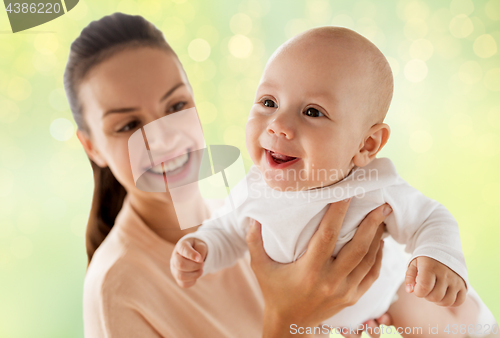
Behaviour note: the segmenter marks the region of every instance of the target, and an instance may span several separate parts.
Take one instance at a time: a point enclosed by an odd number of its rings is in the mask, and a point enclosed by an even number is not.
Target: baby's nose
[[[294,137],[294,133],[290,125],[281,120],[282,119],[275,118],[268,126],[267,131],[269,134],[274,135],[278,137],[284,137],[287,139],[291,139]]]

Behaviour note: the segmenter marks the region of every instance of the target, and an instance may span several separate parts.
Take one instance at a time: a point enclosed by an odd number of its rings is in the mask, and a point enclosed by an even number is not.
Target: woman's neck
[[[198,225],[181,230],[177,216],[170,196],[158,198],[152,194],[166,194],[164,193],[149,193],[148,199],[142,194],[138,195],[131,192],[128,196],[130,205],[148,227],[160,237],[165,240],[174,244],[182,237],[187,234],[196,231],[201,221]],[[189,212],[193,220],[204,220],[208,218],[210,214],[209,210],[200,195],[199,198],[193,197],[185,207],[189,208]]]

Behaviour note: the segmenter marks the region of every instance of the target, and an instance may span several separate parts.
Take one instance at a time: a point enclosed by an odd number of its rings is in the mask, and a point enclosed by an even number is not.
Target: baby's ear
[[[361,167],[365,166],[373,160],[378,152],[384,147],[388,140],[390,133],[390,129],[388,125],[384,123],[378,123],[373,126],[368,130],[363,139],[359,147],[358,152],[354,156],[352,160],[357,167]]]

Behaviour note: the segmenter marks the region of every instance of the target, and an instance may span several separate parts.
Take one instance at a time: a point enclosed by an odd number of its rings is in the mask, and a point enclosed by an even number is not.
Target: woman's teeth
[[[163,163],[165,169],[165,173],[167,174],[185,165],[187,162],[189,158],[189,153],[186,153],[182,155],[177,157],[176,158]],[[163,171],[162,166],[161,164],[158,165],[153,167],[148,170],[152,172],[154,172],[152,173],[163,175]]]

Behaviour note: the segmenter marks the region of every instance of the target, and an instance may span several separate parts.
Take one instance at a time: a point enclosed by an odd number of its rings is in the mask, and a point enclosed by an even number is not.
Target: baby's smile
[[[283,169],[295,163],[300,160],[300,158],[291,156],[273,151],[268,149],[264,149],[266,153],[266,156],[267,162],[269,166],[270,167],[274,169]]]

